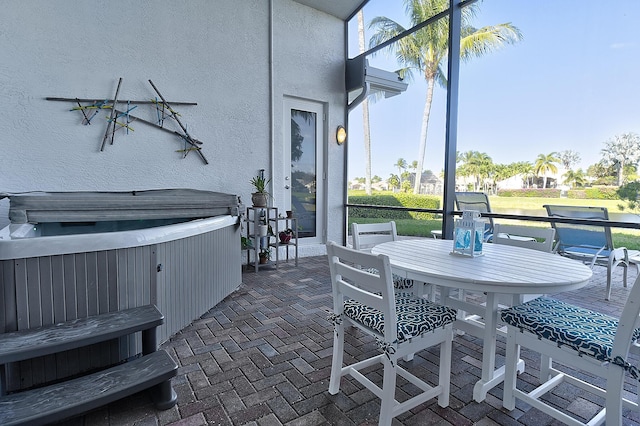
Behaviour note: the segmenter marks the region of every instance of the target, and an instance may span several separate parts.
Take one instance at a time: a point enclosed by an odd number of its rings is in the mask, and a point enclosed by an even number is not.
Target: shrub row
[[[582,190],[569,190],[567,194],[568,198],[581,199],[591,199],[612,200],[616,200],[620,198],[617,193],[618,187],[606,186],[593,186],[595,187],[586,188]]]
[[[515,197],[548,198],[560,198],[561,189],[555,189],[527,188],[522,189],[506,189],[498,191],[497,195],[501,197]]]
[[[391,206],[411,208],[436,209],[440,209],[440,201],[438,197],[405,193],[394,193],[396,194],[349,196],[348,200],[349,204],[354,204],[384,206]],[[374,218],[379,218],[392,220],[409,219],[429,220],[435,218],[435,214],[422,212],[412,212],[381,209],[354,207],[349,207],[349,217]]]

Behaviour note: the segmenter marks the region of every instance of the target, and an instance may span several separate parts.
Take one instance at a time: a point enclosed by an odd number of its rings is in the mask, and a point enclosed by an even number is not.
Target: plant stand
[[[297,218],[293,217],[277,217],[271,220],[275,223],[274,230],[276,237],[276,244],[277,242],[276,250],[278,250],[278,246],[284,247],[284,251],[286,262],[289,262],[290,258],[295,259],[295,266],[298,266],[298,235]],[[286,229],[290,229],[293,230],[293,235],[288,243],[281,242],[279,238],[279,232]],[[290,247],[291,250],[295,249],[295,256],[290,257]],[[284,226],[280,226],[281,223]]]
[[[277,269],[280,262],[280,247],[283,247],[283,253],[287,262],[290,260],[295,260],[295,266],[298,266],[298,237],[297,218],[293,217],[279,217],[277,207],[247,207],[246,218],[247,223],[246,232],[246,237],[253,242],[253,247],[247,249],[247,267],[253,267],[256,273],[263,268],[269,269],[273,268]],[[262,248],[274,249],[271,254],[271,260],[263,264],[260,263],[259,254]],[[291,239],[288,243],[282,243],[279,239],[279,231],[289,229],[293,230],[293,235]],[[266,236],[261,236],[259,230],[261,225],[267,225],[270,230]]]
[[[253,267],[256,273],[262,268],[277,267],[278,259],[277,245],[275,255],[275,262],[269,261],[266,263],[260,263],[260,258],[259,254],[261,249],[273,247],[277,242],[277,234],[271,226],[271,232],[267,232],[267,235],[261,235],[260,230],[261,225],[266,226],[271,225],[272,219],[277,218],[278,213],[278,209],[274,207],[247,207],[246,218],[247,222],[246,237],[253,242],[253,247],[247,250],[247,267]]]

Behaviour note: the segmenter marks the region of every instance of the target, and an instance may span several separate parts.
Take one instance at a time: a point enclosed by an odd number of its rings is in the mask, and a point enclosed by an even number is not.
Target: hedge
[[[396,194],[372,195],[351,195],[348,199],[348,204],[355,204],[385,206],[392,206],[412,208],[435,209],[440,209],[440,198],[426,195],[418,195],[406,193],[394,193]],[[408,219],[429,220],[435,218],[435,214],[423,212],[414,212],[367,208],[353,207],[349,207],[349,216],[363,218],[377,218],[393,220]]]
[[[597,187],[595,186],[590,188],[585,188],[585,193],[587,198],[591,199],[595,199],[616,200],[620,199],[617,193],[618,187],[616,186],[609,186]]]
[[[552,189],[530,188],[526,188],[524,189],[509,189],[499,190],[497,193],[498,196],[503,197],[520,197],[543,198],[560,198],[561,189]]]

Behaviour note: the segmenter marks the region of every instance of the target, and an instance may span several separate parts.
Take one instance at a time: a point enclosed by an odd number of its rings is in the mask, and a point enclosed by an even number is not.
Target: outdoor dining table
[[[478,403],[484,400],[488,391],[504,380],[504,366],[495,369],[496,341],[499,309],[506,298],[508,305],[521,303],[526,294],[549,294],[578,289],[586,285],[592,275],[591,269],[577,261],[546,252],[499,244],[483,244],[483,255],[473,257],[452,253],[453,241],[428,238],[418,239],[391,241],[374,246],[371,251],[375,254],[383,254],[389,257],[394,274],[419,282],[440,286],[441,292],[441,303],[459,309],[459,316],[454,327],[483,339],[483,354],[481,378],[474,386],[473,397]],[[460,297],[463,290],[486,294],[486,304],[484,299]],[[483,318],[483,322],[475,321],[465,313],[474,313]],[[518,366],[519,371],[524,371],[524,363],[521,359]]]

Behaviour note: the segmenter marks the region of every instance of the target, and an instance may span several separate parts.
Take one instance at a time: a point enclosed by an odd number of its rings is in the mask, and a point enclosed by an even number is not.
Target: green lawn
[[[528,212],[537,210],[541,216],[547,216],[543,204],[576,205],[607,207],[610,212],[619,212],[618,205],[620,201],[612,200],[564,199],[534,198],[496,197],[490,197],[491,210],[498,213],[512,213],[517,210],[524,210]],[[415,220],[407,219],[405,220],[396,220],[398,234],[404,236],[431,237],[431,230],[441,230],[441,220]],[[640,230],[618,229],[613,228],[612,233],[615,247],[624,247],[635,250],[640,250]],[[385,220],[366,218],[355,218],[349,217],[349,222],[367,223],[380,222]],[[545,226],[542,224],[525,222],[530,226]]]

